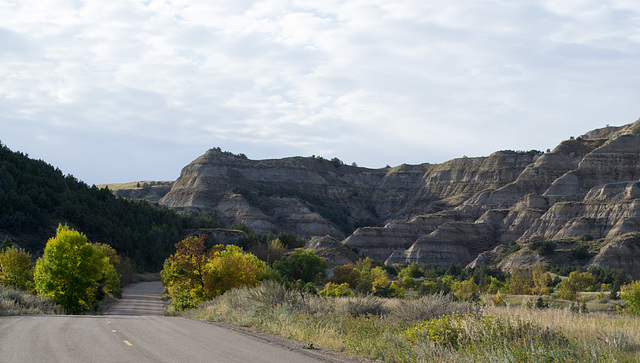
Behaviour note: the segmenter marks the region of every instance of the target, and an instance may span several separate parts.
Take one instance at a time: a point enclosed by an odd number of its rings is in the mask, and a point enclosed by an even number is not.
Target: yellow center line
[[[129,342],[130,341],[125,340],[123,340],[126,345],[131,346],[133,345]]]

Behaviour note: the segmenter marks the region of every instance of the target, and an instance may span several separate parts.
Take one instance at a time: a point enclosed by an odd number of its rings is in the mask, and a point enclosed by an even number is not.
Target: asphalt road
[[[4,317],[0,318],[0,362],[157,362],[303,362],[352,361],[346,358],[326,354],[322,352],[305,350],[298,346],[279,343],[277,339],[271,339],[259,335],[230,329],[210,323],[175,317],[163,316],[162,287],[159,282],[131,284],[124,292],[123,298],[111,306],[103,316],[63,316],[45,315]]]

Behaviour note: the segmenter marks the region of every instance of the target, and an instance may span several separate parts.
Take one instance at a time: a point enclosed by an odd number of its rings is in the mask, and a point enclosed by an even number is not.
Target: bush
[[[579,272],[575,271],[571,272],[568,279],[559,284],[559,288],[560,298],[572,301],[576,299],[577,293],[592,285],[596,283],[596,279],[591,273],[587,272]]]
[[[583,234],[579,239],[580,241],[584,241],[586,242],[595,240],[593,239],[595,238],[591,235],[587,233],[588,234]]]
[[[331,282],[338,284],[347,283],[350,287],[355,288],[357,285],[361,275],[359,270],[357,269],[355,265],[349,264],[345,264],[342,266],[336,266],[334,269],[334,274],[332,278],[331,277]]]
[[[265,263],[252,254],[243,252],[240,247],[233,245],[227,245],[223,251],[219,245],[220,251],[215,252],[205,266],[206,271],[204,282],[204,287],[207,292],[213,296],[217,296],[235,287],[250,286],[256,286],[259,282],[259,278],[266,267]]]
[[[398,274],[398,277],[403,278],[408,277],[415,278],[419,278],[424,276],[424,271],[420,268],[418,264],[414,263],[410,263],[407,267],[403,268]]]
[[[575,259],[581,260],[586,259],[591,257],[591,255],[586,244],[582,243],[576,243],[572,246],[571,250],[572,254]]]
[[[384,315],[389,311],[384,306],[384,301],[377,297],[370,295],[360,297],[356,297],[347,301],[346,308],[347,313],[353,317],[371,315],[380,316]]]
[[[259,303],[259,310],[264,310],[276,307],[282,305],[294,305],[298,303],[298,294],[287,288],[281,283],[271,280],[262,282],[260,285],[248,291],[250,299]]]
[[[530,322],[519,320],[509,320],[495,316],[479,316],[468,314],[457,314],[452,314],[422,322],[417,327],[405,330],[402,335],[412,344],[418,344],[427,341],[453,349],[460,349],[465,347],[482,346],[488,343],[498,344],[505,346],[536,345],[543,347],[553,344],[562,346],[568,344],[568,340],[563,334],[539,327]],[[528,359],[518,359],[518,361],[531,361]]]
[[[478,287],[473,277],[468,280],[460,281],[454,281],[451,288],[454,295],[457,299],[462,301],[477,300],[478,298]]]
[[[400,319],[407,321],[427,320],[454,313],[459,314],[477,314],[478,307],[470,304],[456,301],[449,295],[441,293],[431,295],[427,295],[415,300],[400,300],[393,310],[393,315]]]
[[[628,308],[629,311],[636,315],[640,315],[640,280],[632,283],[623,285],[620,289],[621,292],[620,297],[625,300],[626,300],[625,304]]]
[[[556,244],[555,242],[548,240],[536,240],[532,242],[531,243],[529,247],[529,248],[537,253],[542,256],[553,254],[555,252]]]
[[[10,245],[0,252],[0,285],[9,287],[13,287],[22,290],[29,290],[34,287],[33,280],[33,268],[31,265],[31,254],[22,249],[18,249]]]
[[[335,297],[352,296],[353,294],[350,288],[348,283],[337,284],[330,282],[325,285],[324,289],[317,293],[322,296]]]

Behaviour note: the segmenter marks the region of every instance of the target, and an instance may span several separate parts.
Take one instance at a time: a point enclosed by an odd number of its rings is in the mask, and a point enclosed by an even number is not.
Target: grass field
[[[471,304],[453,301],[449,296],[434,295],[413,299],[386,299],[370,297],[331,298],[300,294],[273,283],[266,283],[258,287],[233,290],[211,301],[201,304],[199,308],[180,313],[187,317],[228,323],[307,342],[309,346],[345,352],[357,356],[391,362],[640,362],[640,319],[631,315],[600,312],[581,313],[565,308],[530,309],[526,297],[515,297],[521,303],[508,306],[493,306],[489,304]]]

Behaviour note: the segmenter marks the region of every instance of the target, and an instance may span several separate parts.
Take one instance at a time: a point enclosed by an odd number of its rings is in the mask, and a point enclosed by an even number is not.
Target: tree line
[[[54,233],[59,222],[67,223],[86,234],[90,240],[99,241],[114,248],[122,255],[130,258],[139,270],[154,271],[160,270],[165,259],[173,252],[174,244],[183,238],[186,229],[223,227],[213,214],[178,213],[163,206],[114,196],[109,189],[90,186],[71,175],[64,175],[62,171],[41,160],[30,159],[27,154],[12,151],[0,142],[0,231],[12,237],[14,241],[31,253],[40,254],[48,238]]]

